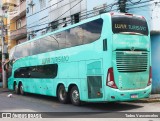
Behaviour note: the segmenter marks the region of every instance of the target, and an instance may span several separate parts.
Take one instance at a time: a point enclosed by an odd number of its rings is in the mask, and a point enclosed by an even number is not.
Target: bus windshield
[[[125,16],[116,15],[112,16],[112,30],[114,34],[119,33],[136,33],[141,35],[145,35],[148,36],[148,29],[146,20],[143,18],[132,16]]]

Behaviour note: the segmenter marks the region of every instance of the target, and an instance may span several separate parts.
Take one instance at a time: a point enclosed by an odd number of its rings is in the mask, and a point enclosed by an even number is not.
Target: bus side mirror
[[[103,51],[107,51],[107,39],[103,39]]]

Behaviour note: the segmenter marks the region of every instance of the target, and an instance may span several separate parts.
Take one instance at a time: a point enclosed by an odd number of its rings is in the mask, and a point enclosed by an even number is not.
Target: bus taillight
[[[149,74],[149,78],[147,86],[151,85],[152,83],[152,67],[150,66]]]
[[[124,14],[128,16],[133,16],[133,14],[127,13]]]
[[[109,68],[108,71],[106,82],[106,85],[112,88],[116,88],[117,90],[117,87],[115,83],[114,77],[113,68]]]

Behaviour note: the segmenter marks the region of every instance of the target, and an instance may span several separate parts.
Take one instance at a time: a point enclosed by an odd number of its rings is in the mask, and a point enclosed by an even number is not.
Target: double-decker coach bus
[[[12,50],[12,63],[9,70],[8,89],[13,90],[17,93],[24,94],[25,92],[38,94],[52,96],[57,96],[61,103],[66,103],[69,99],[73,105],[79,105],[81,101],[90,102],[128,101],[142,98],[149,97],[151,90],[151,73],[150,50],[150,36],[147,23],[144,17],[130,14],[114,13],[105,13],[82,21],[76,24],[68,26],[18,45]]]

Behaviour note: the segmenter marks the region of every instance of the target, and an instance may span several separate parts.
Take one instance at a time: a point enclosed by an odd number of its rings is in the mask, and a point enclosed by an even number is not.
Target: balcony
[[[7,18],[3,18],[4,25],[7,26]]]
[[[25,27],[19,29],[12,31],[11,31],[10,35],[10,39],[13,40],[18,40],[23,38],[27,36],[27,31]]]
[[[18,5],[17,4],[18,0],[2,0],[2,6],[4,7],[9,5],[10,6]]]
[[[17,7],[15,7],[15,11],[18,11],[15,13],[10,15],[10,20],[16,20],[20,18],[21,18],[21,17],[26,15],[26,1],[24,1]]]

